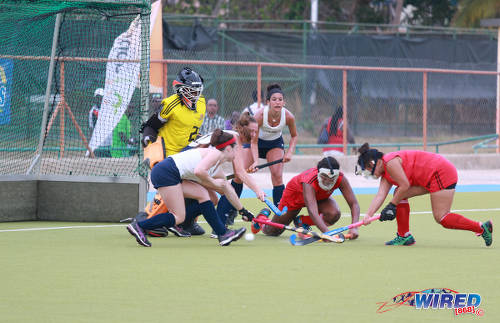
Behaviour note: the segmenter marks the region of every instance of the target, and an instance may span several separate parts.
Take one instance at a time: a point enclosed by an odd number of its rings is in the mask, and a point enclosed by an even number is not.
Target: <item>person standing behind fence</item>
[[[252,93],[252,98],[254,102],[250,105],[244,108],[242,112],[243,113],[247,112],[251,115],[249,116],[255,116],[255,113],[256,115],[258,109],[261,108],[267,107],[268,106],[263,103],[264,99],[264,94],[262,90],[261,93],[261,100],[260,107],[258,103],[257,90],[254,90]]]
[[[318,139],[318,144],[339,144],[343,145],[343,128],[344,124],[343,115],[343,106],[338,106],[333,115],[325,121],[320,131],[320,135]],[[323,156],[340,156],[344,155],[343,151],[343,147],[324,147],[323,150]],[[347,131],[347,142],[351,144],[355,143],[354,137],[352,135],[349,128],[346,123]]]
[[[200,129],[200,134],[205,135],[213,132],[217,128],[221,129],[225,129],[225,119],[221,116],[217,114],[219,107],[217,102],[213,97],[207,101],[206,114],[202,125]]]
[[[283,91],[278,84],[271,84],[267,89],[266,102],[267,106],[257,111],[255,117],[258,123],[259,129],[259,135],[253,138],[251,144],[251,150],[253,158],[253,164],[248,168],[252,172],[257,171],[258,158],[265,158],[269,162],[283,158],[284,163],[291,160],[298,139],[298,135],[294,115],[284,107],[285,103]],[[279,205],[285,186],[283,184],[283,163],[279,163],[269,167],[273,186],[273,201],[276,206]],[[285,152],[282,131],[287,125],[291,136],[288,150]]]

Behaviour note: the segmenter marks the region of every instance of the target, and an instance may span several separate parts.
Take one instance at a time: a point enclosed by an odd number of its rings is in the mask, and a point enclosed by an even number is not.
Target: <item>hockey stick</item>
[[[284,207],[283,210],[279,210],[279,208],[273,204],[270,200],[266,198],[265,200],[264,200],[267,206],[278,216],[280,216],[286,213],[288,209],[287,210],[287,206]]]
[[[323,234],[330,235],[334,235],[350,229],[352,228],[356,228],[362,225],[363,225],[363,221],[358,221],[358,222],[350,224],[350,225],[331,230],[331,231],[326,232]],[[306,245],[314,242],[319,240],[321,240],[317,238],[313,236],[313,237],[302,240],[296,240],[296,236],[294,233],[290,238],[290,242],[292,245],[299,246]],[[380,218],[380,214],[376,216],[372,217],[370,222],[374,221]]]
[[[261,169],[269,166],[283,162],[283,160],[282,158],[271,162],[270,162],[259,165],[256,166],[257,169]],[[225,177],[227,178],[225,179],[229,180],[234,178],[235,176],[235,174],[231,174]]]
[[[341,234],[337,236],[335,235],[327,235],[323,233],[318,233],[304,229],[305,228],[295,228],[295,227],[282,224],[273,222],[269,220],[263,220],[258,218],[254,218],[252,221],[256,222],[256,223],[268,225],[278,228],[308,235],[311,235],[319,240],[320,239],[322,239],[327,240],[332,242],[341,243],[345,240],[343,235]]]

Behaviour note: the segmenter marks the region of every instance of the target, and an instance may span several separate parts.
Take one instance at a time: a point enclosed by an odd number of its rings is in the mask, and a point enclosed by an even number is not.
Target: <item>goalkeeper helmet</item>
[[[188,108],[192,110],[196,110],[196,104],[202,93],[203,89],[203,80],[200,75],[188,67],[184,67],[178,74],[177,77],[172,84],[175,91],[179,96],[183,102]]]

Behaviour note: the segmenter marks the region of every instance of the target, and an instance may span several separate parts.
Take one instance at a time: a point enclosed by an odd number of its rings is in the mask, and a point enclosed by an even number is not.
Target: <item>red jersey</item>
[[[323,200],[329,198],[333,191],[339,187],[343,179],[343,174],[341,171],[335,184],[331,190],[325,191],[319,186],[317,177],[318,171],[316,167],[307,170],[292,178],[287,184],[280,203],[280,209],[286,205],[290,211],[300,209],[305,206],[305,203],[303,195],[303,188],[302,183],[310,184],[313,187],[317,201]]]
[[[455,166],[442,156],[438,154],[429,152],[413,150],[403,150],[401,151],[393,152],[386,154],[382,157],[384,168],[384,173],[383,177],[387,179],[392,185],[397,185],[390,176],[387,171],[386,166],[387,162],[397,157],[400,157],[402,161],[402,167],[411,186],[421,186],[434,191],[441,189],[443,189],[452,184],[456,184],[457,180],[457,174]]]
[[[341,118],[337,120],[337,124],[335,126],[335,132],[331,135],[330,136],[329,131],[332,125],[331,126],[332,120],[333,122],[332,117],[330,117],[327,123],[326,129],[328,134],[328,139],[327,144],[343,144],[343,132],[340,128],[343,123],[343,119]],[[343,152],[343,147],[329,147],[327,148],[323,148],[323,151],[337,150],[338,151]]]

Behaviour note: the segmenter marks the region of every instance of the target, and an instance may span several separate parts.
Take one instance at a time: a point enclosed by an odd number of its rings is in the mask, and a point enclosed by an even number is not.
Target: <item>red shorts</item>
[[[457,170],[454,165],[449,162],[450,161],[445,160],[445,162],[440,163],[433,174],[430,181],[425,188],[431,193],[446,189],[454,188],[458,180]]]
[[[302,209],[305,205],[303,206],[297,205],[292,201],[288,199],[287,198],[286,194],[284,194],[281,199],[278,207],[281,211],[286,206],[290,211],[294,210],[298,210]]]

